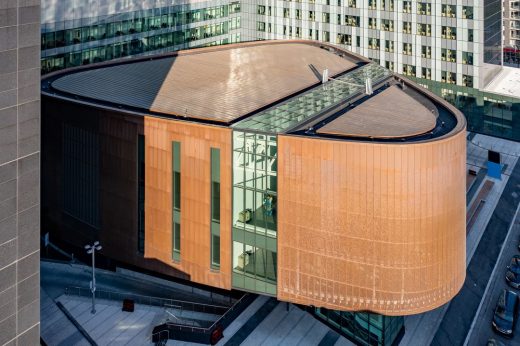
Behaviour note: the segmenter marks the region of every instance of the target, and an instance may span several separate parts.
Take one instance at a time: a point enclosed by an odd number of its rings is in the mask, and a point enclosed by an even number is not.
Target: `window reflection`
[[[106,17],[88,18],[89,23],[93,25],[83,26],[77,21],[60,22],[47,24],[42,28],[41,45],[43,51],[61,47],[68,47],[64,53],[42,56],[42,73],[47,73],[65,68],[89,64],[166,48],[174,50],[192,47],[191,42],[227,34],[231,31],[240,27],[240,18],[231,18],[223,20],[219,23],[213,23],[192,28],[182,29],[182,25],[192,24],[215,19],[223,19],[232,14],[240,12],[240,3],[187,11],[182,6],[172,6],[153,10],[130,12]],[[201,45],[206,46],[239,41],[239,32],[228,37],[206,43]],[[155,34],[153,30],[162,30],[161,34]],[[163,29],[168,29],[172,31],[165,33]],[[115,37],[119,42],[113,42]],[[71,26],[73,29],[64,29]],[[106,41],[100,40],[113,39]]]

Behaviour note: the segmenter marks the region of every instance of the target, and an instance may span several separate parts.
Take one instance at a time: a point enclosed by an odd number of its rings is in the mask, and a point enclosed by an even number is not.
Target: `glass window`
[[[471,52],[463,52],[462,55],[462,63],[468,65],[473,65],[473,53]]]
[[[416,75],[416,67],[412,65],[403,64],[403,74],[406,75],[415,77]]]
[[[412,9],[411,1],[403,1],[403,13],[411,13]]]
[[[212,269],[219,269],[220,267],[220,235],[212,234],[211,237],[211,265]]]
[[[216,148],[211,148],[210,152],[211,170],[211,236],[211,265],[212,269],[220,269],[220,203],[221,198],[220,189],[220,149]]]
[[[431,15],[431,3],[419,2],[417,4],[417,14],[422,15]]]
[[[403,33],[411,34],[412,32],[412,26],[411,22],[403,22]]]
[[[456,51],[454,50],[442,48],[441,51],[441,60],[443,61],[452,62],[456,62]]]
[[[423,36],[431,36],[431,26],[430,24],[426,24],[418,23],[417,26],[417,34]]]
[[[412,44],[410,43],[403,43],[403,49],[402,53],[405,55],[412,55]]]
[[[455,5],[443,4],[441,6],[441,15],[444,17],[456,18],[456,7]]]
[[[381,29],[384,31],[388,31],[393,32],[394,30],[394,22],[393,20],[383,19],[381,21]]]
[[[346,15],[345,18],[345,25],[357,27],[359,27],[360,23],[360,17],[358,16],[354,16]]]
[[[462,18],[465,19],[473,19],[473,7],[471,6],[463,6],[462,11]]]
[[[430,81],[431,77],[431,69],[429,68],[424,68],[423,66],[422,71],[421,78],[425,79],[429,79]]]
[[[369,17],[368,20],[368,27],[371,29],[377,29],[377,20],[378,19]]]
[[[421,49],[421,57],[424,58],[431,58],[431,46],[422,46]]]
[[[181,214],[180,216],[181,205],[181,143],[176,141],[172,142],[172,226],[173,224],[172,231],[173,234],[172,239],[172,246],[173,252],[172,256],[175,261],[180,261],[181,242],[181,238],[180,234],[181,230]]]
[[[181,231],[180,227],[180,223],[176,222],[173,222],[173,235],[172,239],[173,239],[172,245],[173,251],[173,259],[176,261],[180,261],[181,241],[181,237],[180,233]]]
[[[456,29],[455,27],[443,26],[442,25],[441,38],[446,39],[456,40]]]

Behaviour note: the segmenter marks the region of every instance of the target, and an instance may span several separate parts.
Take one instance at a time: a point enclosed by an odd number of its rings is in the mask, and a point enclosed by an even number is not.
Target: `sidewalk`
[[[466,263],[469,274],[473,258],[482,251],[486,252],[496,241],[492,241],[486,237],[486,232],[488,228],[496,229],[495,223],[490,224],[493,216],[498,208],[503,209],[505,199],[500,205],[500,199],[510,193],[510,189],[516,186],[514,182],[510,183],[510,188],[506,191],[507,184],[520,155],[520,143],[513,142],[493,137],[477,134],[468,141],[467,154],[467,167],[478,170],[486,168],[487,156],[487,150],[489,149],[501,152],[502,163],[506,165],[501,180],[493,179],[495,183],[487,199],[485,204],[468,235],[466,241]],[[474,292],[477,286],[465,287],[451,302],[429,312],[405,317],[405,334],[399,346],[410,346],[435,344],[446,345],[459,345],[459,338],[465,339],[466,325],[471,324],[473,316],[462,316],[461,311],[474,311],[468,307],[467,301],[456,308],[449,306],[459,299],[465,289]],[[483,281],[484,288],[491,273],[482,273],[478,268],[478,280]],[[448,339],[440,339],[441,335],[439,333],[441,329],[445,332],[454,334]],[[500,221],[507,222],[512,222],[513,214],[506,213],[509,219]],[[492,178],[486,177],[484,181]],[[468,207],[471,201],[467,201]],[[492,230],[487,233],[492,234]]]
[[[78,346],[89,346],[91,345],[87,340],[59,308],[53,300],[44,290],[40,289],[40,298],[41,304],[40,308],[41,324],[41,328],[40,337],[50,346],[67,346],[71,345]]]

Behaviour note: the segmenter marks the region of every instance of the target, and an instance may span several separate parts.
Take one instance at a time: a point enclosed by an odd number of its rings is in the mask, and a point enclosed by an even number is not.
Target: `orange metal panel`
[[[229,128],[172,120],[167,120],[154,117],[145,117],[144,123],[146,168],[145,177],[145,191],[146,195],[145,208],[145,257],[157,259],[187,274],[192,281],[220,288],[231,289],[231,171],[231,132]],[[210,194],[211,172],[210,150],[212,148],[220,148],[221,205],[220,238],[221,263],[219,271],[212,270],[210,264]],[[172,141],[181,142],[181,260],[177,263],[172,260]]]
[[[449,137],[430,142],[399,144],[353,142],[282,135],[278,139],[279,164],[278,185],[279,196],[278,223],[278,298],[286,301],[340,310],[367,310],[388,315],[412,314],[427,311],[446,303],[460,290],[465,277],[465,167],[466,153],[465,130]]]

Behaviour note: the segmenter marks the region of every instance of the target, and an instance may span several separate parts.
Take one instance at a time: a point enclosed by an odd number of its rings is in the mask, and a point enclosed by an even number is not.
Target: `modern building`
[[[313,39],[333,43],[364,56],[399,74],[403,74],[447,100],[463,112],[468,119],[468,130],[520,141],[519,125],[512,115],[520,113],[520,91],[516,88],[509,88],[514,93],[502,93],[502,88],[494,89],[492,82],[498,74],[507,79],[516,79],[508,75],[515,71],[502,72],[502,2],[495,0],[474,1],[458,0],[449,1],[363,0],[313,0],[281,1],[260,0],[241,3],[241,41],[264,39],[288,39],[292,38]]]
[[[506,0],[503,2],[504,8],[503,16],[504,32],[504,46],[513,48],[520,49],[520,1],[514,0]]]
[[[404,75],[449,101],[466,115],[469,130],[520,141],[520,128],[512,114],[520,114],[520,91],[502,94],[503,88],[494,89],[492,81],[501,72],[502,58],[502,5],[499,1],[487,0],[480,2],[461,0],[446,1],[366,0],[300,0],[296,1],[240,0],[181,1],[117,0],[109,2],[97,0],[43,0],[42,13],[42,64],[44,73],[64,68],[125,57],[154,54],[188,48],[269,39],[309,39],[334,44],[367,57],[392,71]]]
[[[39,130],[40,120],[40,10],[39,1],[4,1],[0,2],[0,345],[39,345],[39,308],[40,188],[40,134]]]
[[[231,0],[185,1],[126,0],[122,1],[86,0],[43,0],[41,29],[42,67],[43,74],[60,69],[126,57],[152,54],[201,46],[207,46],[231,43],[240,41],[240,2]]]
[[[466,123],[463,115],[450,104],[421,87],[356,54],[323,42],[283,40],[233,44],[92,65],[50,73],[42,80],[43,180],[43,227],[71,248],[78,248],[95,239],[103,242],[103,255],[122,263],[226,290],[235,289],[275,296],[280,300],[315,307],[317,315],[331,321],[357,342],[390,345],[402,328],[402,316],[431,310],[449,301],[460,289],[465,279],[465,195]]]

